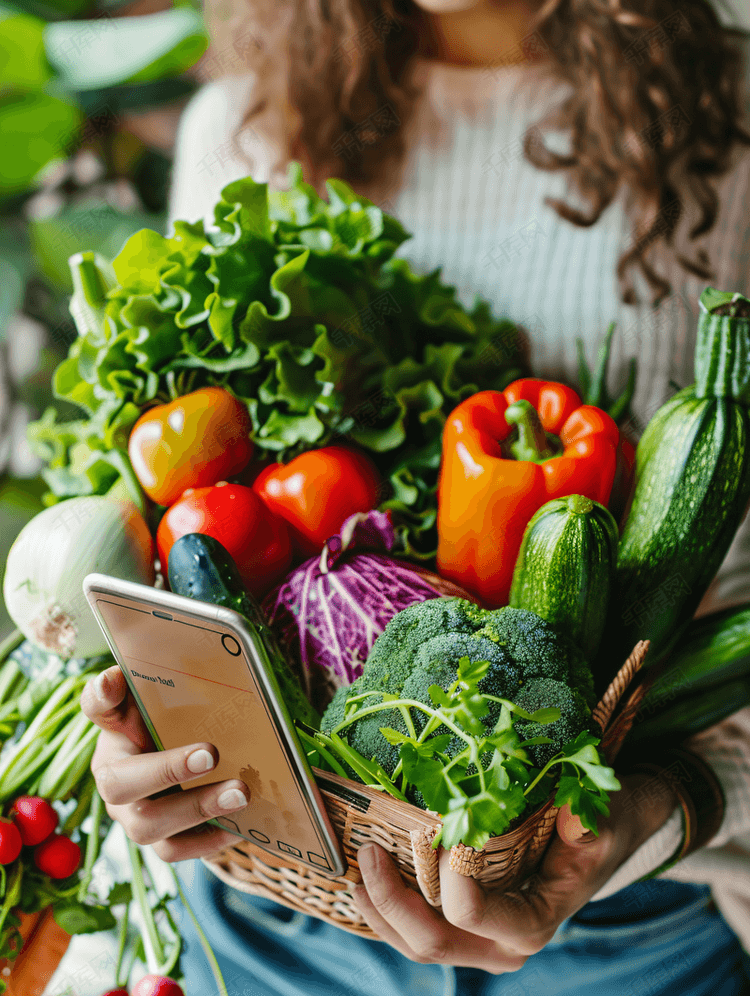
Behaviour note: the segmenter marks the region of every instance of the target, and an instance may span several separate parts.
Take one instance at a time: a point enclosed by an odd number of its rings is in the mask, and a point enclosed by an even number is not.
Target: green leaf
[[[194,65],[207,48],[208,40],[201,15],[191,7],[181,7],[140,16],[59,22],[47,25],[43,35],[48,60],[56,70],[62,83],[71,90],[88,90],[125,83],[145,82],[179,74]]]
[[[107,895],[106,904],[112,906],[130,902],[132,898],[132,886],[130,882],[115,882]]]
[[[269,417],[256,436],[256,443],[263,448],[271,450],[281,450],[295,445],[300,442],[314,443],[325,433],[325,427],[312,409],[305,415],[284,414],[278,409],[273,409]]]
[[[400,747],[399,756],[403,766],[403,770],[409,782],[419,789],[423,794],[427,807],[439,813],[445,812],[452,797],[444,773],[444,767],[442,762],[434,758],[428,757],[418,751],[414,744],[406,742]]]
[[[161,223],[161,218],[140,213],[124,213],[102,201],[66,207],[53,217],[31,219],[29,229],[31,245],[37,266],[55,288],[69,293],[74,290],[68,261],[71,256],[82,251],[93,251],[99,255],[103,263],[117,254],[133,233],[147,225],[155,226]]]
[[[99,905],[85,905],[81,903],[67,903],[63,906],[53,905],[53,915],[56,923],[65,931],[70,934],[82,934],[114,929],[118,925],[115,917],[107,907]]]
[[[0,131],[3,141],[3,166],[0,172],[0,196],[21,193],[30,186],[41,169],[54,158],[63,157],[74,139],[82,119],[81,111],[72,103],[44,92],[24,92],[14,91],[0,96]]]
[[[4,89],[12,87],[22,90],[40,89],[52,74],[52,70],[46,58],[42,42],[44,27],[44,23],[41,19],[22,14],[18,14],[3,19],[0,23],[0,86]]]
[[[570,806],[571,812],[579,817],[584,827],[598,836],[597,820],[599,815],[609,816],[609,811],[606,798],[596,793],[587,791],[582,787],[577,777],[569,775],[562,775],[559,782],[554,802],[555,806],[560,807],[566,804]]]

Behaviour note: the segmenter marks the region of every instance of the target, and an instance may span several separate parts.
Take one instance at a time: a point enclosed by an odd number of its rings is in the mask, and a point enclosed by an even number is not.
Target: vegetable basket
[[[431,904],[440,907],[438,852],[431,844],[441,824],[439,815],[393,798],[377,789],[313,768],[331,823],[341,843],[348,871],[339,878],[324,878],[296,861],[279,858],[244,840],[220,852],[215,858],[200,860],[226,884],[246,893],[272,899],[287,907],[327,921],[353,933],[375,937],[354,904],[348,889],[361,880],[356,858],[358,847],[370,842],[379,844],[392,855],[404,880],[413,887],[420,886]],[[489,887],[513,889],[534,871],[554,831],[557,812],[552,796],[539,808],[501,836],[492,837],[481,851],[459,844],[451,849],[451,867],[460,874],[472,877]],[[641,682],[615,714],[626,690],[641,667],[648,650],[648,641],[640,641],[614,678],[592,714],[602,731],[601,750],[611,765],[631,727],[650,681]]]

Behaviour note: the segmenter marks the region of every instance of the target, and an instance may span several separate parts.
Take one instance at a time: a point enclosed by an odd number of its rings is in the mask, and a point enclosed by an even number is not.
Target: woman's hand
[[[127,836],[137,844],[151,844],[159,857],[168,863],[210,855],[236,842],[236,835],[204,822],[210,818],[229,814],[246,806],[251,792],[239,779],[182,790],[177,786],[210,771],[218,762],[218,752],[213,745],[204,742],[158,752],[118,666],[114,665],[86,683],[81,696],[81,709],[101,730],[91,764],[97,787],[110,817],[122,825]]]
[[[449,870],[449,851],[440,850],[439,865],[442,911],[431,907],[420,894],[406,887],[388,854],[376,844],[359,848],[358,860],[365,885],[354,887],[354,900],[368,924],[382,938],[412,961],[478,968],[494,974],[517,971],[531,955],[541,950],[551,939],[561,923],[587,903],[613,875],[617,868],[669,818],[679,800],[661,779],[658,791],[649,792],[647,805],[637,803],[633,793],[647,781],[650,788],[656,783],[647,775],[618,776],[623,788],[612,794],[608,819],[599,821],[599,837],[587,832],[566,805],[558,813],[555,835],[536,874],[529,880],[529,888],[506,893],[486,890],[477,881]]]

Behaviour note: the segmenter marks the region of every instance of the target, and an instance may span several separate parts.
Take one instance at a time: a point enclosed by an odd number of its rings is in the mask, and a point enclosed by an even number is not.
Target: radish
[[[58,825],[59,817],[57,812],[48,801],[38,796],[21,796],[14,801],[10,814],[21,835],[22,843],[27,846],[34,846],[39,844],[52,834]]]
[[[36,847],[34,854],[34,862],[40,870],[55,879],[63,879],[73,874],[79,866],[81,853],[80,847],[68,837],[60,834],[54,834]]]
[[[17,858],[21,851],[22,847],[22,840],[20,832],[13,822],[0,822],[0,864],[4,865],[12,863]]]
[[[184,996],[184,991],[172,978],[151,974],[143,977],[133,988],[131,992],[131,996]]]

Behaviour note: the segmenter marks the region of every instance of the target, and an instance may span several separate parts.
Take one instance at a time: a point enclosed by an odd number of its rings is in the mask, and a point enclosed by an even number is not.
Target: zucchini
[[[635,723],[627,736],[624,749],[641,748],[645,744],[668,742],[673,745],[720,722],[750,704],[750,677],[728,682],[676,700],[668,709]]]
[[[510,606],[533,611],[574,641],[580,648],[587,661],[591,661],[598,649],[607,616],[609,597],[617,560],[618,529],[614,518],[606,507],[580,494],[549,501],[535,513],[525,530],[513,577],[509,602]]]
[[[692,621],[671,655],[666,669],[656,680],[644,699],[639,717],[662,711],[677,699],[729,681],[750,677],[750,606],[740,606],[714,613]]]
[[[695,362],[695,383],[679,392],[658,410],[646,428],[636,450],[636,482],[631,508],[620,538],[615,591],[608,618],[608,662],[600,661],[602,668],[628,654],[638,639],[650,639],[651,646],[646,665],[652,666],[665,657],[687,627],[726,554],[750,500],[750,317],[737,317],[737,304],[742,304],[739,315],[750,315],[750,299],[707,288],[701,296]],[[733,301],[732,313],[724,306]]]
[[[316,729],[320,727],[320,716],[308,700],[297,678],[283,656],[257,602],[247,590],[236,565],[228,551],[214,537],[192,532],[181,537],[173,544],[168,557],[168,575],[170,587],[174,593],[229,608],[245,617],[253,626],[262,640],[283,700],[292,718]]]

